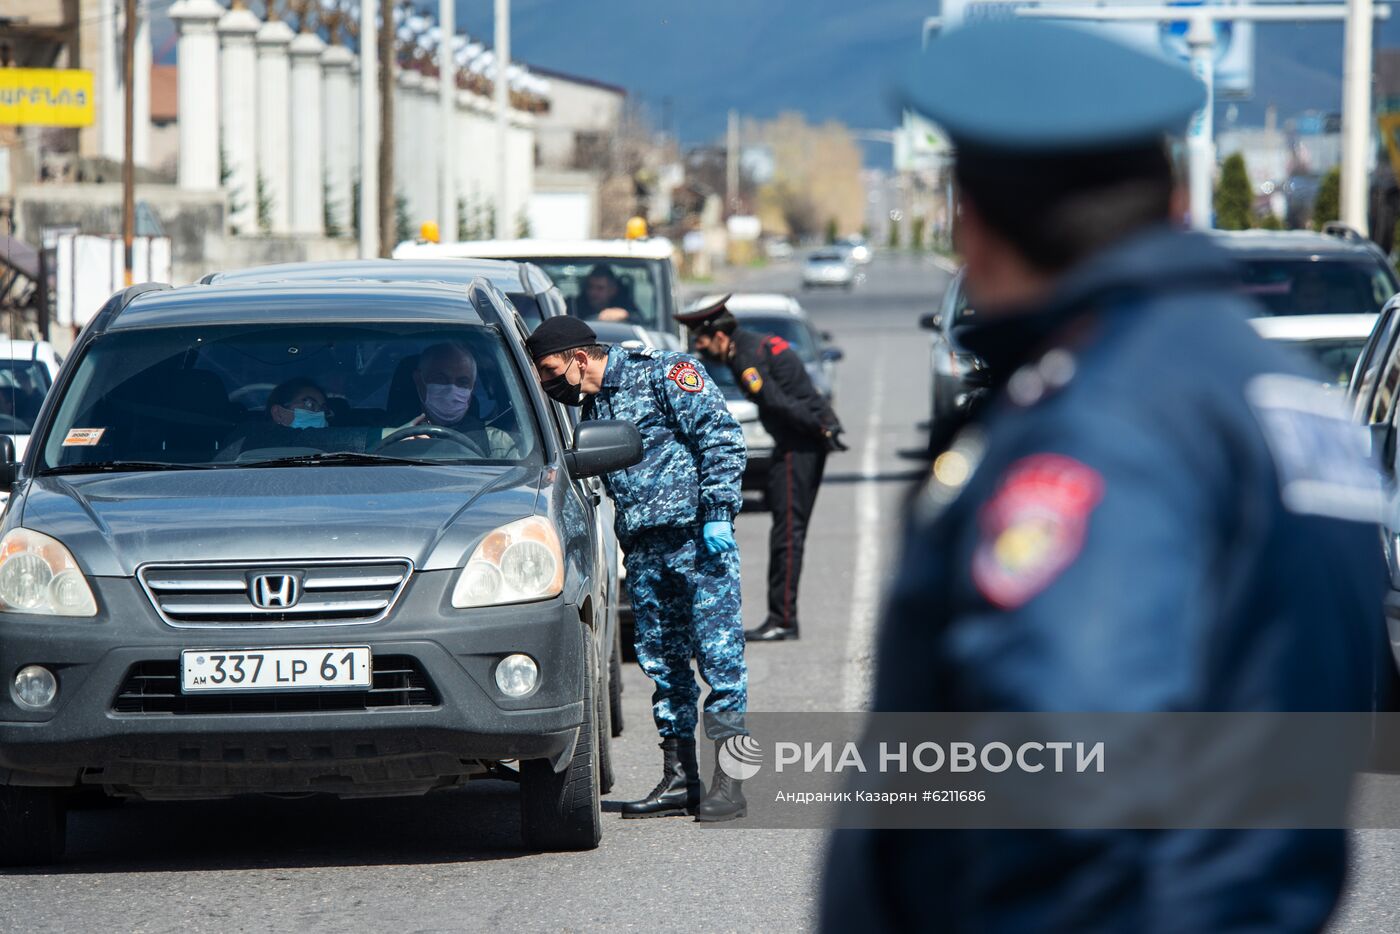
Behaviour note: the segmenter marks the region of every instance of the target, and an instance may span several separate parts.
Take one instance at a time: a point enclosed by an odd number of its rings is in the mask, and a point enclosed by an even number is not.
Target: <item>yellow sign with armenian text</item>
[[[63,127],[79,127],[92,125],[95,117],[93,72],[86,70],[0,68],[0,125],[17,125]]]

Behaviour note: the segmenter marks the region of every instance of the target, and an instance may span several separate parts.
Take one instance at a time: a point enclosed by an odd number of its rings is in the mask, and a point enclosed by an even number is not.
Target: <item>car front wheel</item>
[[[598,744],[597,691],[599,668],[596,649],[590,633],[583,632],[585,666],[583,716],[572,758],[563,772],[555,772],[548,760],[532,760],[521,763],[521,802],[522,830],[526,845],[533,849],[565,851],[595,849],[601,840],[601,795]]]

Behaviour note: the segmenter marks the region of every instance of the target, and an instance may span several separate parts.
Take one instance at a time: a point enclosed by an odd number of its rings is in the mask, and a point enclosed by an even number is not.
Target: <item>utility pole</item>
[[[122,186],[122,226],[124,269],[124,283],[127,287],[133,284],[134,259],[133,252],[135,217],[134,180],[134,74],[135,40],[137,29],[135,0],[124,0],[125,20],[123,31],[123,96],[124,128]]]
[[[441,243],[451,243],[457,240],[457,209],[455,187],[456,96],[457,92],[455,53],[455,0],[439,0],[439,40],[438,48],[439,70],[439,144],[440,148],[439,233]]]
[[[729,109],[728,114],[726,145],[726,199],[725,210],[726,216],[736,211],[739,194],[739,121],[736,109]]]
[[[383,0],[383,21],[379,36],[380,129],[378,170],[379,256],[389,258],[396,244],[397,222],[394,155],[394,101],[396,86],[396,36],[393,0]]]
[[[359,252],[364,259],[378,256],[381,236],[379,208],[380,204],[378,167],[379,133],[376,93],[379,80],[377,20],[380,5],[378,0],[361,0],[358,40],[361,67],[359,77],[360,139]]]
[[[494,11],[496,76],[494,84],[494,94],[496,110],[497,150],[497,184],[494,235],[497,240],[510,237],[508,175],[509,170],[508,139],[509,112],[510,108],[508,71],[511,59],[510,46],[510,0],[495,0]]]

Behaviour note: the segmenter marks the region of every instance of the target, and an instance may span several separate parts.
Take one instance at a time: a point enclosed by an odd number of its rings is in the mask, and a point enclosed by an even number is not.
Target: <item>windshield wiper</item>
[[[66,464],[45,469],[39,472],[40,476],[92,473],[125,472],[146,472],[214,469],[219,465],[142,461],[113,460],[109,461]]]
[[[323,453],[290,456],[264,460],[235,463],[228,465],[243,468],[263,468],[332,465],[434,465],[444,462],[405,458],[365,452],[329,452]]]

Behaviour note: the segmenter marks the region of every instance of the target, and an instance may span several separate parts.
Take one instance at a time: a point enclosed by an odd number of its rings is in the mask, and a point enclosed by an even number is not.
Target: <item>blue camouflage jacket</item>
[[[617,507],[616,531],[623,541],[646,529],[692,526],[706,521],[731,521],[742,505],[741,478],[747,455],[740,427],[729,412],[721,391],[706,379],[705,372],[692,357],[680,353],[655,350],[629,350],[615,346],[610,349],[601,389],[584,404],[583,419],[621,419],[635,424],[643,438],[643,460],[631,468],[606,475],[603,480]]]

